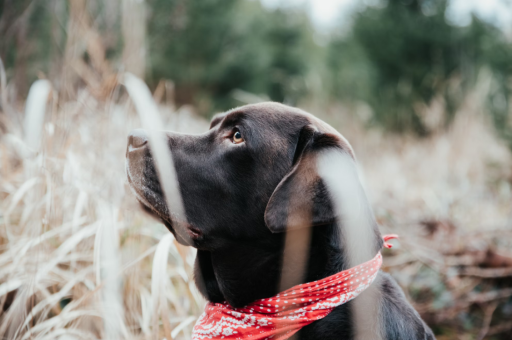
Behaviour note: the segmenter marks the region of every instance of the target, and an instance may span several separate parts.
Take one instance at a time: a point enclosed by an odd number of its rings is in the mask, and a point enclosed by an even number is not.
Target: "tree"
[[[181,103],[195,103],[204,113],[213,109],[224,110],[240,104],[232,96],[233,90],[240,89],[268,97],[273,100],[294,103],[305,91],[304,77],[308,71],[310,55],[314,50],[309,47],[313,44],[311,24],[304,13],[279,10],[271,11],[264,9],[259,2],[240,0],[154,0],[150,2],[153,11],[150,15],[148,34],[150,41],[150,67],[154,83],[161,78],[171,79],[176,83],[177,101]]]
[[[503,93],[506,87],[506,81],[512,73],[506,61],[510,56],[510,47],[505,41],[502,33],[492,26],[481,21],[474,17],[470,27],[460,27],[449,24],[445,19],[447,0],[389,0],[385,6],[367,8],[355,16],[354,24],[348,37],[334,39],[329,48],[329,58],[331,66],[334,70],[333,90],[337,92],[349,88],[352,81],[356,84],[349,93],[352,98],[369,103],[374,112],[373,121],[395,131],[404,131],[411,130],[422,136],[431,133],[431,128],[425,124],[422,108],[429,105],[434,98],[442,98],[445,106],[445,126],[449,123],[468,89],[474,86],[478,70],[483,66],[490,66],[498,80],[501,79],[498,92]]]

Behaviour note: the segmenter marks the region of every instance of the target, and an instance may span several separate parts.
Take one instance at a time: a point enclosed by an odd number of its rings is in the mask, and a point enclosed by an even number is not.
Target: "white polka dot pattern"
[[[203,313],[194,327],[192,340],[212,339],[242,339],[261,340],[268,339],[277,340],[288,339],[303,327],[328,315],[334,308],[355,298],[373,282],[382,264],[382,257],[379,252],[372,260],[352,268],[320,280],[295,286],[271,298],[258,300],[242,308],[233,308],[227,302],[221,303],[208,303]]]

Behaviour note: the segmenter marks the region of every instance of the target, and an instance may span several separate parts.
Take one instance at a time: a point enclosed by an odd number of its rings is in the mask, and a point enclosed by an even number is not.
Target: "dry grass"
[[[194,251],[177,245],[164,227],[141,212],[127,186],[124,165],[127,132],[142,125],[132,107],[131,100],[118,87],[112,95],[118,99],[101,102],[85,89],[80,92],[76,101],[61,103],[39,86],[34,86],[35,96],[29,96],[26,116],[40,115],[46,106],[46,114],[40,121],[30,118],[23,128],[12,129],[2,136],[0,147],[0,296],[7,312],[2,313],[0,322],[2,334],[9,339],[74,339],[107,338],[111,339],[150,338],[190,338],[191,325],[202,310],[203,302],[191,279]],[[202,131],[208,126],[185,107],[176,113],[161,107],[163,125],[169,129],[190,132]]]
[[[121,86],[114,88],[107,100],[100,100],[86,88],[78,92],[76,100],[63,102],[50,90],[51,84],[44,82],[32,88],[24,117],[29,117],[24,125],[11,119],[7,120],[8,131],[0,139],[0,298],[5,310],[0,317],[0,330],[5,339],[188,339],[194,322],[202,310],[203,302],[191,278],[194,250],[179,246],[164,227],[141,212],[127,186],[124,165],[127,132],[143,125],[134,109],[132,101]],[[494,136],[486,121],[478,112],[478,103],[469,101],[450,130],[422,142],[408,137],[392,137],[375,130],[365,130],[360,122],[342,108],[334,108],[322,117],[339,129],[353,145],[360,162],[370,199],[384,231],[401,234],[401,247],[387,253],[386,267],[397,279],[422,313],[432,324],[447,325],[440,319],[456,315],[462,310],[470,311],[474,304],[493,303],[476,323],[478,331],[453,329],[442,331],[450,338],[479,335],[507,332],[511,325],[492,323],[492,315],[511,294],[477,276],[465,276],[460,272],[463,257],[479,249],[505,251],[512,245],[511,169],[511,154]],[[174,112],[167,106],[159,106],[164,129],[186,132],[200,132],[207,129],[207,122],[197,117],[187,107]],[[483,269],[470,258],[463,269]]]

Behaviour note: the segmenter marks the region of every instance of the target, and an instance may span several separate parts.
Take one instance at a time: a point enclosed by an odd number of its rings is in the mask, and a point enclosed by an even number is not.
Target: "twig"
[[[505,332],[511,330],[512,330],[512,321],[511,321],[490,327],[487,333],[488,336],[494,335]]]
[[[484,307],[484,318],[483,322],[482,327],[477,338],[479,340],[483,340],[489,331],[490,327],[490,322],[491,324],[493,314],[496,309],[499,303],[495,302]]]
[[[508,288],[504,289],[476,294],[470,294],[466,300],[467,304],[476,303],[482,303],[509,297],[512,296],[512,288]]]
[[[459,274],[467,276],[473,276],[485,278],[492,278],[505,277],[512,276],[512,267],[506,268],[486,268],[471,267],[460,270]]]

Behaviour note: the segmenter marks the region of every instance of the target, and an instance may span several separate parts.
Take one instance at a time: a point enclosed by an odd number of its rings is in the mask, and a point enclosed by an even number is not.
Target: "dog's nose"
[[[140,148],[146,145],[148,141],[148,138],[146,133],[145,130],[141,129],[136,129],[131,131],[128,137],[128,141],[127,152],[128,152],[132,150]]]

